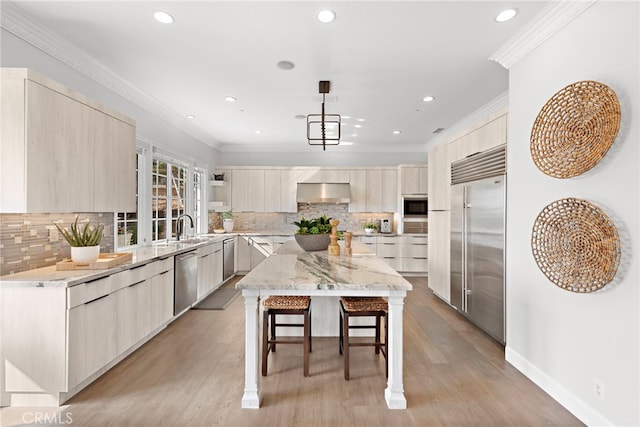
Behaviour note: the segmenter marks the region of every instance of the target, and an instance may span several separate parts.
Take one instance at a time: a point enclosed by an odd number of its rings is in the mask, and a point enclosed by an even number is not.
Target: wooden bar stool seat
[[[349,380],[349,365],[350,361],[349,348],[357,346],[374,346],[376,354],[382,353],[385,358],[385,374],[388,378],[387,344],[388,340],[387,323],[388,302],[381,297],[341,297],[340,304],[340,324],[339,347],[340,354],[344,354],[344,376],[345,380]],[[349,335],[349,329],[375,329],[375,340],[366,342],[350,342]],[[348,320],[353,317],[375,317],[375,325],[351,325]],[[381,341],[381,320],[385,319],[385,334],[384,341]]]
[[[309,354],[311,351],[311,323],[310,308],[311,300],[309,296],[270,296],[262,302],[264,307],[263,316],[262,364],[262,376],[267,376],[268,354],[276,351],[276,344],[303,344],[304,363],[303,372],[305,377],[309,377]],[[301,339],[278,339],[276,333],[276,327],[303,327],[303,335]],[[279,315],[303,315],[303,323],[277,323],[276,318]]]

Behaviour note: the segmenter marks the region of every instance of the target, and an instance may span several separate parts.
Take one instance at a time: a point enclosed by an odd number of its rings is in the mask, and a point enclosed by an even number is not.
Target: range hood
[[[297,203],[350,203],[350,187],[348,183],[297,183]]]

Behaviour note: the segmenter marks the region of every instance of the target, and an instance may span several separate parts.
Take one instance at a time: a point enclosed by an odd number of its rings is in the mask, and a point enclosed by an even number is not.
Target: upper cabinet
[[[450,210],[451,163],[469,156],[506,143],[507,137],[507,115],[504,114],[460,137],[447,143],[440,144],[429,151],[428,156],[429,161],[428,178],[429,210]]]
[[[261,169],[232,169],[232,209],[237,212],[265,212],[265,170]]]
[[[406,195],[426,195],[428,190],[427,187],[427,165],[400,165],[400,176],[401,194]]]
[[[130,119],[30,70],[24,69],[1,69],[1,78],[0,183],[0,212],[6,213],[135,211],[136,207],[136,171],[135,122]]]

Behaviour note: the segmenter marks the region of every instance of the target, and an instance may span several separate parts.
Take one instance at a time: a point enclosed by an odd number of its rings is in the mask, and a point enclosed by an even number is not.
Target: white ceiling
[[[205,142],[227,151],[249,147],[291,147],[306,143],[306,121],[295,116],[321,112],[318,80],[331,80],[331,90],[326,103],[326,112],[352,117],[343,121],[342,141],[353,142],[352,150],[367,151],[391,146],[424,148],[436,128],[447,128],[507,90],[508,71],[488,58],[548,3],[539,1],[470,1],[342,1],[324,2],[308,1],[237,1],[69,1],[15,1],[40,25],[56,33],[85,52],[108,70],[184,118],[190,114],[197,116],[189,121],[207,136]],[[508,23],[495,23],[494,18],[502,9],[517,7],[520,13]],[[316,13],[327,7],[337,13],[336,21],[325,25],[316,20]],[[175,17],[175,24],[160,24],[151,17],[155,10],[165,10]],[[275,65],[282,60],[294,62],[295,69],[284,71]],[[429,104],[421,100],[430,94],[437,99]],[[353,128],[357,118],[365,119],[360,129]],[[225,102],[224,96],[237,97],[236,103]]]

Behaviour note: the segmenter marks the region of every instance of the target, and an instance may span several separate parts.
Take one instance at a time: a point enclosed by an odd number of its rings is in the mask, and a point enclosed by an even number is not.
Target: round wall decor
[[[605,286],[614,278],[619,264],[621,254],[619,234],[614,224],[602,209],[588,201],[575,198],[564,198],[547,205],[540,213],[534,222],[531,241],[532,251],[537,264],[548,279],[562,289],[580,293],[593,292]]]
[[[587,80],[574,83],[565,87],[548,100],[539,113],[532,128],[530,139],[530,150],[534,163],[543,173],[558,178],[569,178],[582,174],[597,164],[606,154],[616,137],[620,126],[620,105],[615,92],[607,85],[594,81]]]

